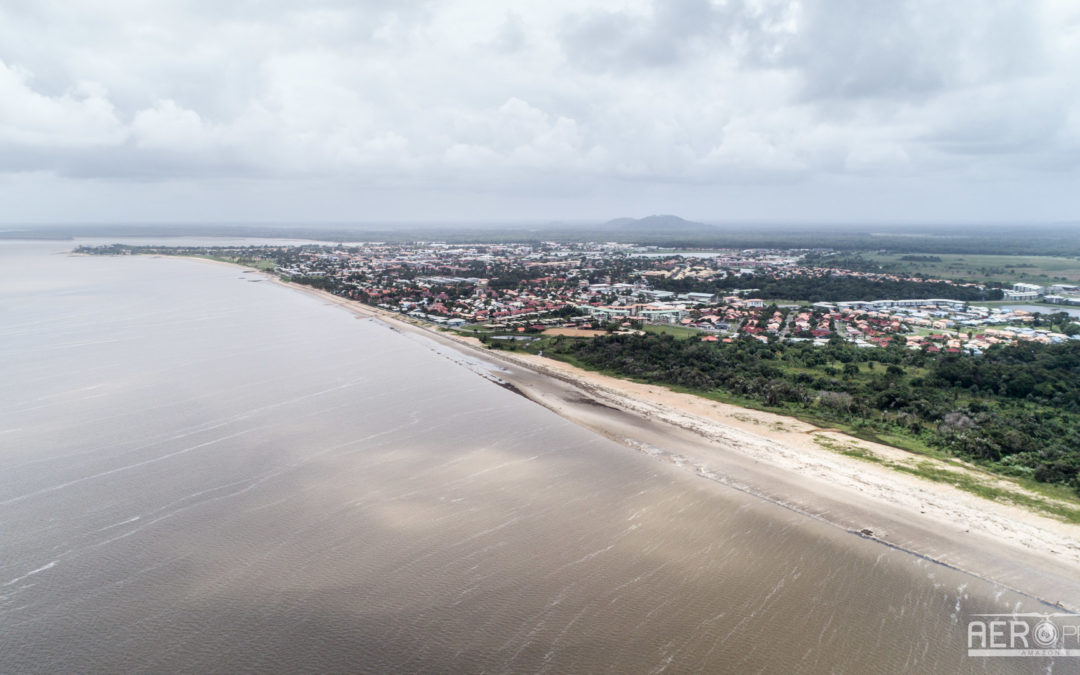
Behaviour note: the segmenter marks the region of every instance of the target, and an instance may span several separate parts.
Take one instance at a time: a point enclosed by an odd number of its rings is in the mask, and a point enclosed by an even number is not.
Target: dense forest
[[[691,278],[677,279],[656,278],[652,282],[656,288],[682,293],[689,292],[704,292],[730,294],[736,289],[756,289],[752,294],[761,299],[786,299],[812,302],[920,298],[939,298],[970,301],[998,300],[1003,296],[1000,289],[981,289],[977,287],[912,279],[882,280],[827,274],[820,276],[794,276],[779,278],[760,274],[751,276],[733,276],[705,281]]]
[[[1026,344],[993,347],[979,358],[965,354],[934,354],[895,346],[866,349],[835,339],[822,348],[808,343],[763,342],[747,337],[727,344],[649,334],[608,336],[587,340],[559,339],[545,349],[588,366],[654,382],[662,382],[704,392],[718,392],[784,412],[800,413],[825,423],[845,425],[865,431],[907,436],[1003,473],[1068,486],[1080,491],[1080,342],[1052,345]]]

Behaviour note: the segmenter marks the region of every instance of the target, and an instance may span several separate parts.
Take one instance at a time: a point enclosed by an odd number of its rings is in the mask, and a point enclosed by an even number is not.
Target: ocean
[[[233,267],[179,258],[66,256],[67,243],[0,241],[0,672],[648,673],[719,672],[1028,672],[1056,665],[1043,659],[967,657],[966,617],[978,612],[1051,611],[1028,597],[678,469],[590,432],[477,374],[427,341]]]

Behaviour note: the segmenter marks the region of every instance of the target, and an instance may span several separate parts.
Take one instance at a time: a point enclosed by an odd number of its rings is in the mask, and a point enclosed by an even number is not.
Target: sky
[[[669,213],[707,222],[1080,222],[1080,4],[1070,0],[545,0],[541,2],[461,0],[0,0],[0,223],[349,223],[587,220]]]

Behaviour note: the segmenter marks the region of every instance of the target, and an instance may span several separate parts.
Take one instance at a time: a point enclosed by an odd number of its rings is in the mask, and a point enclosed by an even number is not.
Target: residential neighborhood
[[[856,284],[862,294],[879,287],[893,293],[917,282],[904,276],[806,265],[803,259],[821,251],[760,249],[669,252],[630,244],[595,242],[562,242],[463,244],[420,242],[408,244],[378,242],[344,245],[271,246],[196,250],[189,253],[250,259],[288,279],[441,326],[492,333],[535,333],[557,329],[576,329],[575,334],[640,326],[670,326],[700,331],[702,341],[731,341],[745,335],[760,340],[810,341],[819,345],[836,338],[865,348],[899,342],[911,349],[979,354],[994,345],[1026,341],[1055,344],[1074,337],[1080,326],[1037,320],[1037,314],[1062,311],[1050,305],[1019,307],[950,298],[897,298],[813,302],[813,289],[822,282]],[[1048,287],[1019,283],[997,291],[999,299],[1080,305],[1080,287],[1062,284]],[[983,285],[920,277],[917,285],[962,295],[987,291]],[[780,281],[804,295],[788,299],[762,298],[759,287]]]

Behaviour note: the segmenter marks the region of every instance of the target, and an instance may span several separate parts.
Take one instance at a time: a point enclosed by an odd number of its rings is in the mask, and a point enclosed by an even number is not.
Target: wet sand
[[[474,339],[446,333],[384,310],[264,275],[274,283],[315,296],[362,317],[378,318],[392,329],[431,341],[432,349],[452,348],[443,355],[466,362],[471,358],[498,365],[497,372],[482,373],[561,416],[633,450],[677,466],[702,478],[725,484],[846,531],[852,536],[870,539],[1003,586],[1051,605],[1073,611],[1080,611],[1080,529],[1013,505],[985,500],[945,484],[933,482],[826,450],[813,441],[816,434],[858,446],[886,458],[906,458],[910,453],[815,427],[793,418],[741,408],[651,385],[613,378],[542,357],[489,350]]]

